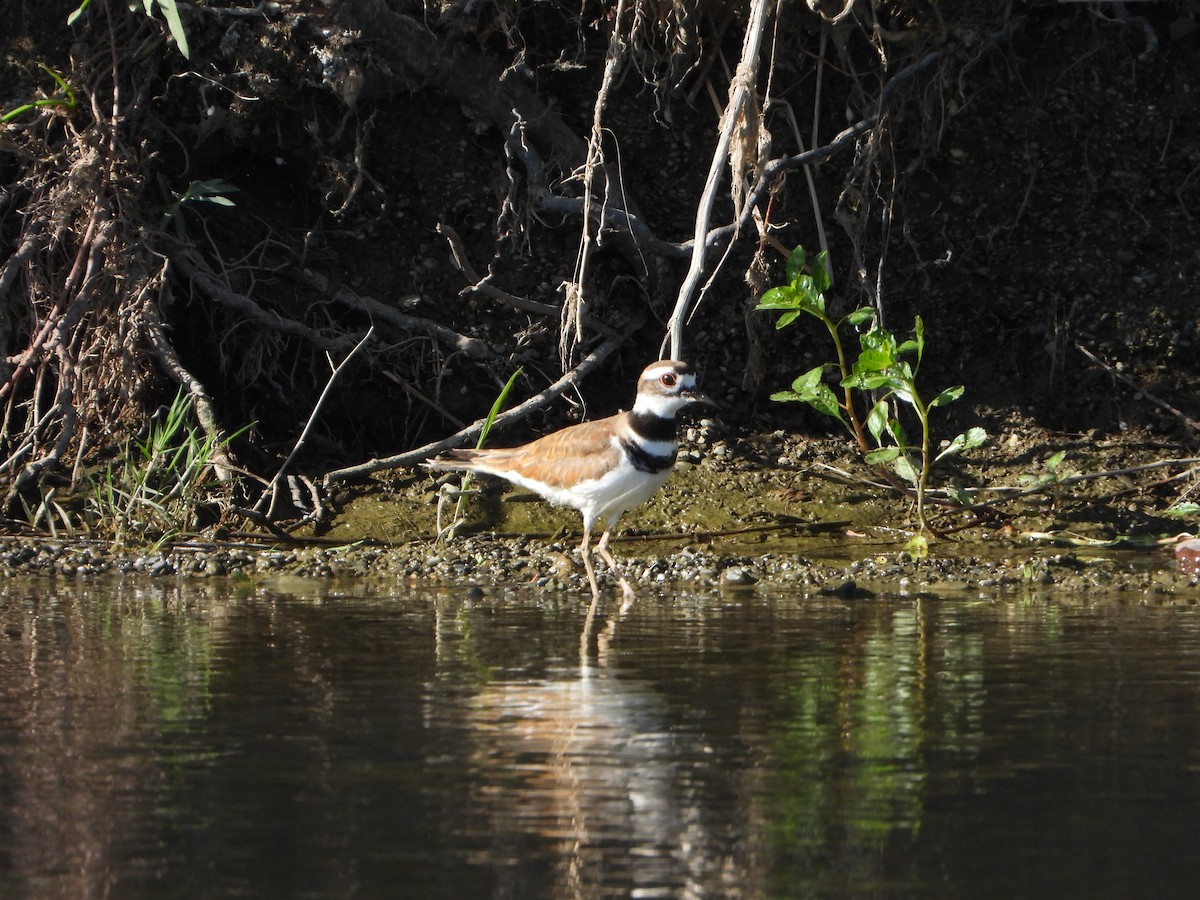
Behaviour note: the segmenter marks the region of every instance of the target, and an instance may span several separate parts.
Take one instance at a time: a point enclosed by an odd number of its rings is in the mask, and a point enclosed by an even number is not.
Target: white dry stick
[[[583,200],[582,231],[573,280],[564,285],[565,291],[559,340],[560,362],[564,369],[569,368],[574,348],[584,341],[583,325],[587,268],[594,245],[593,228],[598,235],[603,222],[603,205],[607,205],[607,189],[598,221],[592,226],[593,187],[595,172],[603,167],[603,135],[602,116],[619,64],[625,55],[626,45],[620,31],[620,24],[624,17],[625,0],[619,0],[614,20],[614,29],[610,39],[602,82],[594,105],[593,120],[583,172],[584,195]]]
[[[768,7],[774,0],[753,0],[741,57],[731,86],[730,99],[723,115],[721,129],[697,212],[694,230],[690,266],[677,298],[662,349],[663,354],[675,359],[682,359],[682,329],[696,289],[703,275],[709,225],[722,171],[726,164],[732,135],[756,90],[759,54]]]
[[[273,518],[275,499],[278,493],[277,489],[289,466],[305,441],[336,380],[350,361],[373,335],[374,325],[371,325],[362,338],[340,363],[334,368],[305,425],[291,452],[282,464],[254,507],[255,512],[262,512],[263,505],[269,498],[272,504],[266,513],[268,520]]]

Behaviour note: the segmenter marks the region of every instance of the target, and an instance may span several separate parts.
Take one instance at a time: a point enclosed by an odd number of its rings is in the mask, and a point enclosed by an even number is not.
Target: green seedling
[[[177,238],[181,241],[186,240],[186,228],[182,213],[185,208],[194,205],[204,203],[227,207],[235,206],[234,202],[224,195],[237,192],[238,188],[220,179],[213,179],[192,181],[181,195],[169,190],[160,177],[160,183],[165,195],[174,197],[174,200],[165,207],[160,220],[160,228],[165,229],[173,222]]]
[[[439,496],[436,517],[436,528],[439,541],[452,539],[458,529],[464,522],[471,481],[471,473],[464,473],[456,490],[445,484]],[[495,399],[483,423],[475,449],[482,449],[497,417],[502,409],[517,379],[524,370],[519,367],[510,377]],[[445,502],[452,495],[457,499],[452,521],[448,526],[443,527],[442,522]]]
[[[114,542],[119,545],[131,540],[158,545],[183,533],[197,505],[208,492],[215,454],[251,426],[221,439],[205,433],[191,423],[193,402],[181,389],[163,415],[151,422],[144,439],[130,442],[117,464],[107,466],[103,472],[91,478],[86,510],[90,525],[114,529]]]
[[[44,64],[37,64],[55,81],[61,95],[57,95],[47,98],[27,102],[0,116],[0,123],[6,123],[29,111],[44,108],[54,108],[64,110],[69,113],[74,113],[77,103],[74,93],[62,76],[58,73]]]
[[[1031,490],[1058,485],[1065,479],[1075,474],[1063,468],[1063,463],[1066,457],[1066,450],[1059,450],[1048,456],[1044,462],[1045,471],[1037,473],[1025,473],[1018,476],[1018,482],[1024,487]]]
[[[1182,518],[1187,517],[1191,517],[1200,515],[1200,504],[1193,502],[1185,502],[1176,504],[1164,511],[1165,515]]]
[[[947,388],[926,402],[915,383],[925,349],[924,320],[916,316],[913,337],[902,342],[879,324],[874,308],[862,307],[835,321],[827,312],[826,295],[831,283],[827,251],[820,252],[810,267],[804,248],[796,247],[787,258],[786,284],[769,289],[762,297],[756,309],[781,312],[775,328],[785,328],[805,313],[823,323],[835,347],[837,363],[822,363],[794,379],[790,389],[772,394],[772,400],[805,402],[819,412],[841,421],[857,444],[869,465],[888,469],[915,493],[920,534],[927,534],[926,499],[931,469],[938,461],[985,443],[987,435],[983,428],[973,427],[955,437],[935,456],[932,451],[931,412],[960,398],[965,390],[962,385]],[[919,422],[920,437],[911,442],[896,411],[906,406]],[[842,340],[843,327],[858,329],[859,355],[851,363]],[[826,372],[832,368],[838,377],[839,394],[826,382]]]
[[[1190,501],[1182,501],[1174,504],[1163,512],[1164,515],[1176,518],[1184,518],[1191,519],[1200,518],[1200,504]]]
[[[133,13],[141,6],[146,16],[153,19],[156,8],[160,10],[181,53],[186,58],[190,58],[190,50],[176,0],[127,0],[127,7]],[[68,27],[72,25],[87,12],[92,0],[82,0],[79,6],[68,15],[67,22]]]

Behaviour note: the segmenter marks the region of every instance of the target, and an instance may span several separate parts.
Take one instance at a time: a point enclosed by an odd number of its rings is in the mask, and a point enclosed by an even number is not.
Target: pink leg
[[[590,528],[586,523],[584,527],[583,539],[579,549],[585,568],[594,601],[599,597],[599,591],[589,547],[591,532]],[[607,549],[603,552],[607,555]]]
[[[612,526],[610,525],[603,533],[595,549],[598,554],[606,561],[613,574],[617,578],[622,589],[624,599],[627,604],[635,598],[635,592],[623,575],[607,547]]]

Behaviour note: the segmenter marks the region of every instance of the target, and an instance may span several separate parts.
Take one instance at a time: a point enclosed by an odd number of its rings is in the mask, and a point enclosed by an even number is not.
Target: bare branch
[[[340,287],[333,291],[330,298],[348,307],[365,312],[376,322],[385,324],[405,332],[423,332],[438,342],[475,359],[493,359],[498,356],[485,341],[463,335],[446,326],[431,320],[403,313],[374,298],[357,294],[345,287]],[[300,275],[319,291],[326,292],[330,290],[329,280],[322,275],[306,270]]]
[[[1200,433],[1200,423],[1175,407],[1152,394],[1135,380],[1108,363],[1080,343],[1076,343],[1076,349],[1096,365],[1103,369],[1113,377],[1124,383],[1153,404],[1176,418],[1193,434]]]
[[[459,295],[476,292],[523,311],[541,315],[559,316],[558,307],[516,296],[490,284],[491,273],[481,279],[468,259],[460,237],[454,229],[444,223],[439,223],[436,230],[447,239],[454,264],[472,284],[462,290]]]
[[[733,83],[729,102],[724,113],[720,135],[712,156],[708,175],[696,215],[690,266],[679,292],[663,344],[664,354],[669,343],[671,359],[682,359],[682,328],[696,288],[704,272],[704,261],[708,244],[707,234],[721,174],[728,158],[733,132],[753,98],[757,79],[757,63],[769,0],[754,0],[743,44],[742,56]]]
[[[498,415],[493,422],[491,431],[496,431],[523,419],[537,410],[542,409],[572,386],[576,385],[644,325],[645,318],[638,315],[625,331],[609,338],[591,352],[576,366],[543,391],[509,410]],[[329,472],[324,477],[325,484],[356,479],[380,470],[412,467],[439,452],[475,440],[481,432],[486,421],[486,416],[448,437],[400,454]]]
[[[268,518],[273,518],[277,488],[286,471],[305,442],[328,396],[333,385],[351,360],[368,341],[375,332],[372,325],[345,358],[332,371],[300,435],[288,456],[281,465],[253,509],[260,511],[268,498],[272,501],[267,513]]]
[[[152,350],[160,365],[170,378],[186,390],[193,402],[198,422],[213,446],[213,469],[219,481],[227,481],[232,477],[233,466],[228,456],[210,397],[203,385],[183,364],[167,337],[155,303],[144,301],[140,306],[141,325]],[[160,276],[160,284],[165,288],[165,280]],[[149,283],[142,289],[148,290]]]
[[[354,341],[348,337],[332,337],[301,323],[265,309],[252,299],[221,284],[209,273],[201,269],[189,255],[184,253],[172,256],[172,262],[190,281],[213,300],[236,312],[246,320],[262,325],[271,330],[303,339],[324,350],[336,350],[351,346]]]

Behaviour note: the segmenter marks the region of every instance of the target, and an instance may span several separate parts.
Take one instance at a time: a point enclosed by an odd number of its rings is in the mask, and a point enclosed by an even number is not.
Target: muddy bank
[[[645,594],[681,584],[713,590],[796,590],[813,595],[864,598],[880,592],[964,589],[1008,593],[1048,590],[1194,602],[1200,595],[1196,576],[1180,571],[1171,552],[1171,537],[1193,525],[1165,512],[1188,492],[1196,462],[1186,445],[1166,443],[1147,434],[1065,435],[1020,425],[954,466],[936,469],[937,496],[971,500],[976,506],[933,516],[938,531],[924,557],[910,547],[912,502],[876,480],[841,440],[801,438],[782,433],[739,436],[692,432],[670,483],[646,504],[626,515],[613,544],[618,560]],[[575,549],[579,541],[579,516],[497,483],[476,483],[457,538],[437,542],[439,480],[422,471],[383,478],[347,490],[325,526],[290,540],[239,533],[175,542],[157,550],[116,550],[103,541],[9,539],[0,546],[0,575],[240,578],[251,584],[294,578],[389,580],[399,585],[444,584],[460,589],[500,586],[511,591],[572,591],[584,599],[588,589]],[[442,508],[443,525],[451,521],[453,503]]]

